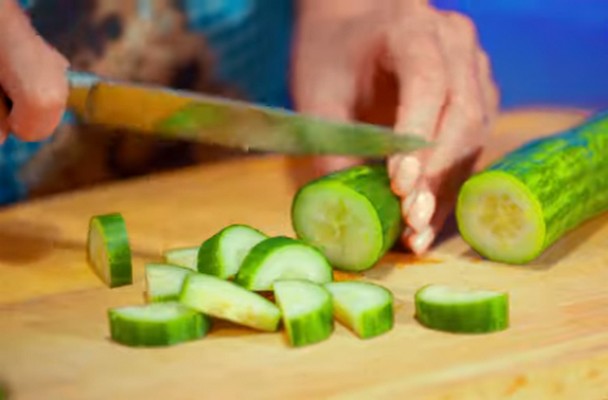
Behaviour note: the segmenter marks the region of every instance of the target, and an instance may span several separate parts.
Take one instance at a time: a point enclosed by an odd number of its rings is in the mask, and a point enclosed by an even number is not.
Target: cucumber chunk
[[[569,130],[531,141],[503,157],[487,168],[469,178],[461,188],[456,205],[456,218],[459,230],[464,240],[479,254],[489,260],[511,264],[525,264],[538,258],[544,251],[567,233],[592,218],[608,210],[608,112],[596,116]]]
[[[145,267],[146,291],[148,302],[178,301],[185,277],[195,272],[188,268],[167,264],[148,263]]]
[[[200,248],[198,254],[197,268],[199,272],[220,277],[226,279],[234,277],[239,270],[244,259],[252,247],[268,237],[258,230],[246,225],[238,224],[233,224],[221,230],[203,243]]]
[[[211,275],[197,274],[188,275],[184,282],[179,301],[185,305],[208,315],[227,320],[248,327],[264,331],[277,331],[280,320],[281,313],[275,304],[258,294],[250,291],[232,282]]]
[[[334,330],[332,302],[330,293],[322,286],[313,282],[302,280],[284,280],[274,282],[273,289],[277,303],[281,311],[283,323],[290,345],[294,347],[301,347],[321,342],[329,338]]]
[[[149,304],[119,307],[108,310],[111,337],[115,342],[134,347],[149,347],[168,346],[198,339],[206,335],[210,327],[210,323],[207,317],[176,302],[167,302],[163,303],[153,303]]]
[[[360,338],[365,339],[375,337],[390,331],[394,325],[394,296],[388,289],[372,283],[343,281],[329,283],[325,285],[332,297],[335,318],[356,333]]]
[[[507,293],[487,290],[464,288],[459,288],[443,285],[428,285],[415,292],[415,316],[420,323],[428,328],[455,333],[488,333],[506,329],[509,325],[509,298]]]
[[[298,238],[319,248],[327,257],[334,268],[349,271],[363,271],[372,267],[395,243],[401,231],[402,221],[400,202],[397,196],[392,192],[388,175],[384,166],[363,165],[333,173],[308,183],[301,188],[294,198],[291,211],[293,228]]]
[[[163,254],[164,260],[166,264],[175,265],[191,269],[196,271],[197,269],[198,256],[199,246],[195,246],[193,247],[187,247],[177,248],[166,250]]]
[[[244,260],[234,282],[250,290],[261,291],[272,291],[273,282],[278,280],[297,279],[303,279],[318,283],[326,283],[332,281],[333,277],[331,266],[325,256],[317,249],[301,241],[281,236],[267,239],[254,246]]]
[[[87,257],[88,261],[100,279],[110,288],[118,287],[132,284],[132,259],[130,246],[125,222],[121,214],[117,213],[93,216],[89,222],[89,226],[87,242]]]

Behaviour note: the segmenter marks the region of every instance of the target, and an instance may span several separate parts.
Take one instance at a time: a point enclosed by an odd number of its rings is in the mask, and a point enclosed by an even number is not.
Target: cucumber
[[[204,242],[200,247],[198,254],[197,268],[199,272],[217,276],[224,279],[233,278],[239,270],[244,259],[252,247],[268,237],[257,229],[241,224],[234,224],[224,228]]]
[[[250,290],[259,291],[272,291],[273,282],[278,280],[297,279],[303,279],[318,283],[327,283],[333,280],[332,268],[325,256],[317,249],[299,240],[282,236],[267,239],[254,246],[244,260],[235,280],[240,285]]]
[[[87,242],[87,257],[88,261],[100,279],[109,287],[113,288],[132,284],[132,262],[131,251],[125,222],[121,214],[117,213],[106,214],[94,216],[90,219]]]
[[[362,340],[378,336],[391,330],[394,325],[394,296],[388,289],[372,283],[357,281],[331,282],[325,285],[332,296],[334,315],[336,319],[356,333]]]
[[[266,331],[277,331],[280,320],[281,312],[275,304],[258,294],[250,291],[232,282],[210,275],[197,273],[187,276],[184,282],[179,301],[186,306],[211,316],[226,320],[255,329]]]
[[[186,247],[170,249],[166,250],[163,254],[164,260],[166,264],[176,265],[194,270],[197,270],[197,265],[199,246],[192,247]]]
[[[399,199],[392,191],[386,168],[382,165],[364,165],[350,168],[332,173],[303,185],[294,196],[291,209],[292,225],[298,238],[319,248],[326,256],[334,268],[349,271],[362,271],[372,268],[377,262],[395,243],[402,229],[402,219]]]
[[[134,347],[149,347],[168,346],[198,339],[206,335],[210,327],[210,322],[207,317],[176,302],[167,302],[163,303],[154,303],[143,305],[126,306],[113,308],[108,310],[108,315],[111,337],[115,342]]]
[[[444,285],[426,285],[415,292],[415,317],[423,325],[431,329],[455,333],[488,333],[506,329],[509,325],[509,298],[508,293],[488,290],[452,287]]]
[[[559,239],[588,220],[608,210],[608,112],[604,112],[569,130],[531,141],[503,157],[484,170],[470,177],[464,184],[459,193],[456,208],[456,217],[461,237],[479,254],[488,260],[512,264],[525,264],[535,260]]]
[[[155,302],[178,301],[185,277],[196,272],[190,269],[174,265],[166,264],[149,263],[145,265],[146,296],[149,302]]]
[[[273,290],[278,305],[282,314],[283,325],[286,331],[289,344],[294,347],[300,347],[314,344],[328,339],[334,330],[332,301],[330,293],[322,286],[316,283],[304,280],[291,280],[274,281]]]

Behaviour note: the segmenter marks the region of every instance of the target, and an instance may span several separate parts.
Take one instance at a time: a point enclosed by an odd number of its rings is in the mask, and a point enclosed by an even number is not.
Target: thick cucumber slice
[[[237,224],[226,227],[204,242],[199,249],[197,267],[199,272],[217,276],[225,279],[234,277],[240,268],[243,260],[249,252],[252,247],[267,238],[265,234],[249,226],[240,224]]]
[[[336,319],[356,333],[360,338],[365,339],[375,337],[390,331],[394,325],[394,302],[393,295],[388,289],[372,283],[355,281],[331,282],[325,285],[332,296],[334,313]]]
[[[176,302],[167,302],[165,303],[154,303],[142,305],[113,308],[108,311],[111,338],[115,341],[122,344],[135,347],[148,347],[167,346],[198,339],[206,335],[210,327],[210,323],[207,317]]]
[[[187,247],[171,249],[168,250],[163,253],[164,260],[166,264],[175,265],[191,269],[196,271],[197,269],[198,256],[199,246],[195,246],[193,247]]]
[[[89,222],[87,254],[88,260],[99,277],[106,285],[112,288],[132,284],[132,262],[130,246],[125,222],[121,214],[117,213],[93,216]]]
[[[322,286],[313,282],[302,280],[284,280],[274,282],[273,288],[276,300],[282,314],[282,319],[290,345],[296,347],[311,345],[329,339],[334,329],[331,294]]]
[[[250,290],[263,291],[272,290],[273,282],[278,280],[303,279],[317,283],[326,283],[332,281],[333,277],[331,265],[322,253],[315,248],[299,240],[281,236],[266,239],[253,247],[243,262],[235,282]]]
[[[469,178],[461,189],[456,207],[456,216],[460,232],[465,241],[481,255],[489,260],[513,264],[525,264],[538,258],[545,250],[568,232],[576,228],[584,222],[608,210],[608,124],[608,112],[595,117],[575,128],[564,132],[532,141],[502,158],[485,170]]]
[[[350,271],[362,271],[370,268],[393,246],[401,231],[402,223],[399,198],[391,191],[390,181],[384,166],[369,166],[365,165],[339,171],[308,183],[298,190],[292,205],[292,225],[298,237],[322,250],[334,268]]]
[[[415,300],[416,317],[421,324],[432,329],[456,333],[487,333],[506,329],[509,324],[509,298],[508,293],[477,289],[459,288],[442,285],[428,285],[416,291]]]
[[[206,314],[256,329],[266,331],[277,331],[281,313],[275,304],[256,293],[247,290],[232,282],[214,276],[203,274],[194,274],[186,277],[179,300],[182,304]]]
[[[167,264],[162,264],[148,263],[145,267],[146,291],[147,298],[149,302],[178,301],[185,277],[196,272],[184,267]]]

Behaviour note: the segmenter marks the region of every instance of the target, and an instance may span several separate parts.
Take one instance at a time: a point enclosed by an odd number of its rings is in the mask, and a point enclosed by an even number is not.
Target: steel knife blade
[[[84,123],[124,129],[166,137],[198,141],[239,149],[295,155],[339,155],[372,158],[379,158],[398,153],[407,153],[433,145],[419,136],[397,133],[385,127],[361,123],[343,123],[306,115],[288,110],[257,105],[245,102],[164,87],[106,79],[86,73],[70,71],[68,75],[70,84],[69,106]]]

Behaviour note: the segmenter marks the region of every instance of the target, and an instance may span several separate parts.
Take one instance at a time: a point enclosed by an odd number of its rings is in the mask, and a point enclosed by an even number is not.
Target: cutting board
[[[382,283],[394,292],[396,299],[396,325],[390,333],[371,340],[360,340],[339,324],[330,340],[304,348],[290,349],[282,333],[262,333],[219,322],[205,339],[164,349],[131,349],[109,341],[106,312],[109,307],[143,303],[143,263],[158,260],[163,249],[197,244],[225,225],[238,222],[254,225],[270,234],[292,234],[288,211],[295,187],[291,178],[302,166],[284,158],[266,157],[162,174],[20,204],[0,212],[0,382],[8,388],[10,399],[342,399],[608,399],[608,215],[596,218],[565,237],[531,265],[515,267],[488,262],[477,257],[448,224],[444,236],[426,257],[416,258],[404,253],[390,253],[374,268],[361,275],[337,274],[338,279],[362,279]],[[425,329],[413,319],[413,292],[426,283],[473,284],[511,292],[511,329],[489,335],[454,335]],[[114,289],[105,288],[85,263],[86,229],[90,215],[118,210],[126,218],[134,255],[135,281],[132,286]],[[503,114],[479,167],[528,139],[564,129],[581,121],[586,115],[579,111],[528,110]]]

